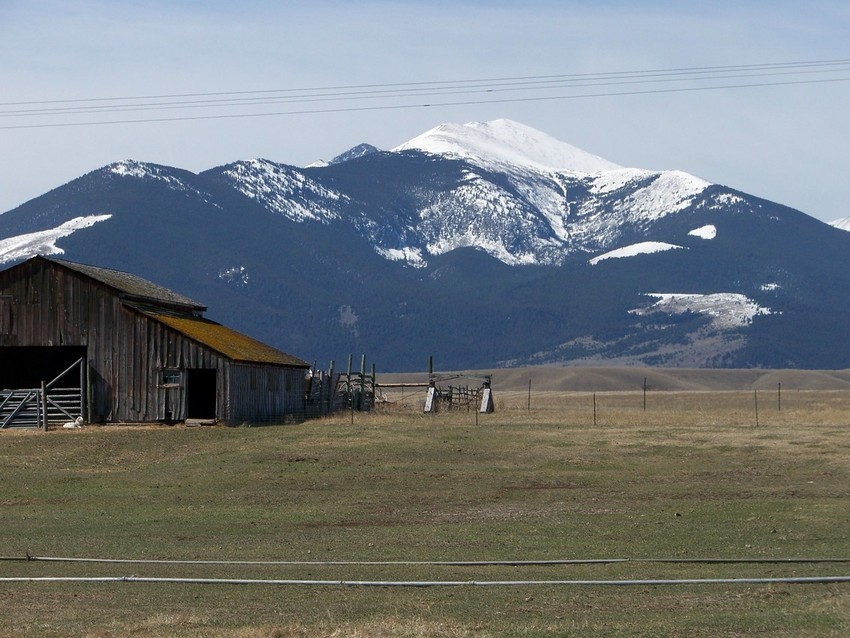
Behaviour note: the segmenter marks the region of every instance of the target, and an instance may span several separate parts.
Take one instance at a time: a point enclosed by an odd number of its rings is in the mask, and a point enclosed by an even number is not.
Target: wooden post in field
[[[758,409],[758,401],[757,390],[754,390],[754,395],[755,417],[755,424],[757,428],[759,426]]]
[[[528,393],[527,410],[530,411],[531,407],[531,391],[532,381],[533,380],[529,379],[528,386]]]
[[[596,394],[594,391],[593,396],[593,423],[595,427],[597,424],[597,409]]]
[[[781,383],[782,382],[778,383],[777,396],[777,410],[781,412]]]
[[[644,377],[643,382],[643,411],[646,412],[646,403],[647,383],[647,379],[648,378]]]

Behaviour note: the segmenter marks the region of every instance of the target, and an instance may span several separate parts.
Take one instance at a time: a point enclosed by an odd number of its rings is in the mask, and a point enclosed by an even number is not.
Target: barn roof
[[[136,300],[183,307],[193,311],[206,311],[206,306],[185,296],[151,282],[140,277],[126,272],[53,258],[37,257],[60,265],[96,280],[116,290],[124,296]]]
[[[308,368],[309,364],[298,358],[283,352],[241,333],[204,318],[184,316],[141,310],[144,314],[162,323],[189,338],[194,340],[235,361],[249,363],[256,363]]]

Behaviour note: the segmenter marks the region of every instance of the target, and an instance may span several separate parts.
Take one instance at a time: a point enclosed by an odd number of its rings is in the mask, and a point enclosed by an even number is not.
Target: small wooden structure
[[[0,272],[0,387],[8,390],[38,388],[78,361],[84,362],[76,390],[81,399],[78,409],[87,422],[175,422],[195,419],[234,424],[269,421],[304,412],[304,379],[310,364],[203,317],[206,307],[189,298],[128,273],[51,258],[37,257]],[[53,418],[48,411],[43,418]]]
[[[383,383],[378,387],[388,388],[426,388],[426,394],[424,404],[424,413],[434,413],[445,410],[462,410],[469,411],[473,410],[483,413],[491,413],[496,410],[491,387],[492,375],[487,375],[483,377],[471,377],[456,373],[438,375],[433,372],[433,358],[429,357],[427,382]],[[442,382],[465,378],[474,379],[481,382],[480,387],[472,387],[468,385],[442,385]]]

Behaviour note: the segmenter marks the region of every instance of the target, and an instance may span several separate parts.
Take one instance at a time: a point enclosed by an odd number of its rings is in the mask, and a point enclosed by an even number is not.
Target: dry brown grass
[[[532,388],[531,394],[526,390],[494,391],[496,414],[479,416],[494,424],[549,423],[576,426],[619,426],[690,427],[723,425],[756,427],[812,425],[832,425],[841,426],[850,424],[850,390],[787,390],[705,391],[639,391],[619,391],[591,392],[539,390]],[[408,418],[429,417],[423,414],[425,390],[389,389],[384,391],[387,403],[379,406],[377,412],[390,420],[404,415]],[[462,421],[468,413],[468,421],[475,422],[475,413],[464,410],[452,411],[453,417]]]
[[[593,422],[593,392],[532,389],[530,411],[527,388],[496,389],[497,412],[484,415],[463,411],[422,414],[424,391],[399,393],[371,414],[343,413],[315,421],[268,428],[91,427],[79,432],[0,433],[0,506],[7,529],[6,554],[269,560],[445,560],[700,557],[739,558],[848,557],[847,515],[850,491],[850,393],[844,390],[784,390],[781,408],[770,390],[650,391],[643,411],[643,392],[596,392],[596,426]],[[5,584],[0,585],[0,636],[301,637],[335,636],[456,638],[502,636],[844,636],[850,618],[849,586],[742,585],[689,587],[330,588],[116,584]],[[636,561],[616,565],[524,568],[368,567],[259,567],[115,566],[12,562],[0,565],[7,575],[114,575],[291,578],[415,580],[719,577],[846,574],[848,564],[678,565]],[[755,424],[755,398],[759,400],[759,425]]]

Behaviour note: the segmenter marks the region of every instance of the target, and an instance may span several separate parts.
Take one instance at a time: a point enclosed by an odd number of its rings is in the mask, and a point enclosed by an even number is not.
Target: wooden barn
[[[78,412],[89,422],[177,422],[197,419],[232,424],[278,420],[303,410],[305,376],[309,367],[308,363],[203,317],[205,305],[129,273],[45,257],[37,257],[0,272],[0,389],[20,389],[18,400],[6,392],[0,399],[0,424],[17,408],[19,416],[27,412],[26,406],[14,407],[27,389],[63,389],[54,397],[42,401],[38,419],[56,421]]]

